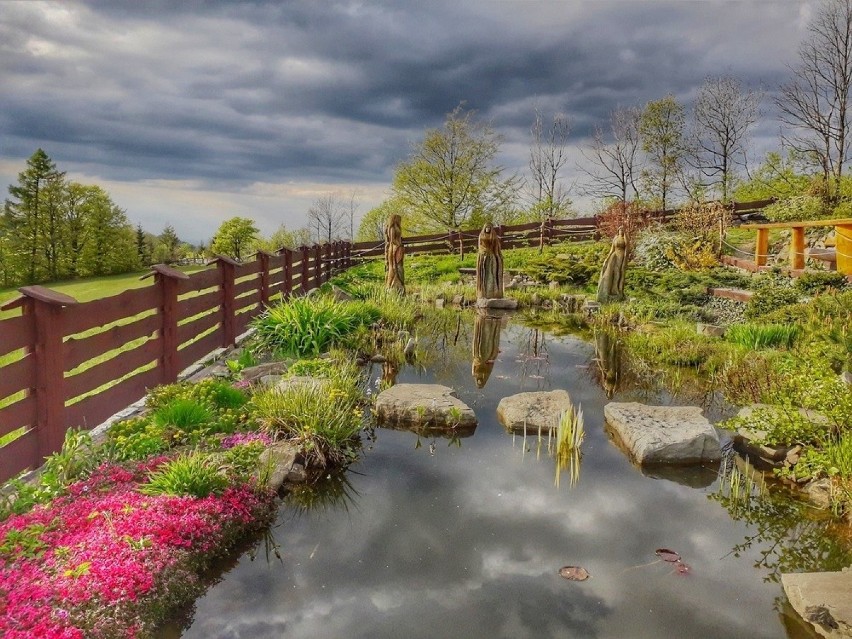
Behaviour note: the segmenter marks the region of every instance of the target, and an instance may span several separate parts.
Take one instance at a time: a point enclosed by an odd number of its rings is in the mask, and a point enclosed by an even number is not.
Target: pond
[[[643,474],[604,433],[603,407],[609,400],[600,380],[616,401],[632,400],[642,390],[613,388],[612,377],[596,368],[595,345],[575,337],[555,337],[505,319],[499,324],[499,354],[494,364],[471,369],[472,316],[465,315],[428,343],[420,343],[426,366],[372,366],[373,387],[395,376],[397,382],[435,382],[454,387],[480,420],[473,436],[451,439],[419,436],[411,432],[376,428],[359,461],[344,476],[330,476],[316,493],[300,492],[283,502],[270,534],[223,567],[215,582],[184,618],[161,632],[164,638],[470,637],[695,638],[726,637],[813,637],[789,609],[777,579],[779,570],[838,570],[852,561],[824,532],[825,524],[809,516],[809,508],[778,490],[744,505],[720,500],[717,468]],[[510,435],[496,420],[495,409],[500,398],[522,391],[565,388],[584,412],[586,432],[578,481],[573,486],[566,471],[559,476],[545,439]],[[654,554],[659,547],[678,551],[690,570],[682,575]],[[565,565],[583,566],[592,577],[581,583],[560,578],[559,569]],[[673,401],[662,393],[655,400]]]

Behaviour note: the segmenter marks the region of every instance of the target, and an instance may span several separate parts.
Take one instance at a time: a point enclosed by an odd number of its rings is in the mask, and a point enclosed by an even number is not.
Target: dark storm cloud
[[[490,119],[510,142],[525,143],[534,103],[549,111],[563,111],[574,120],[574,140],[580,143],[619,105],[640,104],[670,93],[687,102],[707,74],[734,73],[750,86],[776,87],[801,35],[800,2],[472,2],[468,3],[166,2],[91,2],[85,3],[4,2],[0,7],[0,67],[4,80],[0,98],[0,127],[6,159],[22,159],[42,145],[63,165],[77,163],[95,168],[105,178],[127,181],[142,179],[189,179],[238,185],[286,180],[382,182],[427,127],[439,126],[444,115],[462,101]]]

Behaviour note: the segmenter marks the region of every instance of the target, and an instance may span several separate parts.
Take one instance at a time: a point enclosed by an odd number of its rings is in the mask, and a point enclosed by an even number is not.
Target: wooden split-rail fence
[[[189,275],[165,265],[154,265],[150,274],[152,285],[85,303],[38,285],[20,288],[20,296],[0,307],[9,316],[0,321],[0,438],[16,432],[22,433],[0,449],[0,482],[41,464],[44,457],[61,449],[68,428],[92,428],[141,398],[152,386],[175,382],[182,371],[220,348],[232,346],[250,323],[271,302],[310,291],[360,259],[383,255],[383,242],[350,243],[341,241],[291,250],[283,249],[276,254],[258,253],[253,260],[243,264],[222,256],[212,261],[211,267]],[[588,239],[597,236],[597,217],[588,217],[495,227],[505,249],[541,245],[570,240]],[[466,252],[477,250],[478,229],[403,238],[407,254]],[[650,216],[665,219],[672,212],[655,212]],[[737,204],[741,211],[755,210],[755,206]]]

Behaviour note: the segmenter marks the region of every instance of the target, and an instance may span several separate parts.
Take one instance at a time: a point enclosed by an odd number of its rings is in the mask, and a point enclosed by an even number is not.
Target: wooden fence
[[[60,449],[68,427],[91,428],[145,395],[147,388],[175,381],[182,370],[221,347],[232,346],[248,324],[270,301],[315,288],[351,264],[351,245],[345,241],[271,253],[258,253],[253,261],[242,264],[223,256],[215,259],[212,267],[190,275],[161,264],[152,268],[153,285],[85,303],[40,286],[22,287],[21,296],[1,307],[13,315],[0,323],[0,374],[0,437],[21,429],[26,432],[0,449],[0,482],[40,463],[45,456]]]
[[[162,264],[152,267],[153,285],[85,303],[40,286],[22,287],[21,296],[0,308],[14,315],[0,321],[0,438],[21,429],[24,433],[0,449],[0,482],[40,463],[45,456],[60,449],[68,427],[92,428],[145,395],[147,388],[175,381],[182,370],[221,347],[232,346],[248,324],[270,301],[311,290],[352,265],[356,258],[382,256],[384,242],[337,242],[268,254],[260,252],[253,261],[242,264],[222,256],[213,261],[214,267],[189,275]],[[597,217],[587,217],[495,227],[505,249],[542,245],[573,239],[589,239],[597,236]],[[403,238],[407,254],[465,252],[477,250],[478,229]],[[758,211],[773,200],[734,204],[734,214]],[[665,221],[673,211],[647,212],[647,216]]]

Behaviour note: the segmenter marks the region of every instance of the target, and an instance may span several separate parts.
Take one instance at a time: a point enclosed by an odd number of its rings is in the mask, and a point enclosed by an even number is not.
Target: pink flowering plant
[[[163,494],[143,494],[141,487],[173,460],[157,457],[125,466],[104,463],[88,479],[71,484],[64,496],[0,523],[0,636],[10,639],[41,637],[62,639],[142,637],[179,605],[189,602],[204,589],[198,574],[210,565],[211,560],[231,548],[245,534],[268,524],[274,509],[273,495],[248,480],[234,477],[204,497]]]

